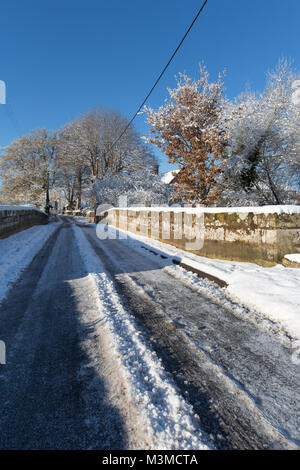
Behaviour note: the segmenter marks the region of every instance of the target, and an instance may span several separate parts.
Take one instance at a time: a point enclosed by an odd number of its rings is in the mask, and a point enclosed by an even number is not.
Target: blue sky
[[[5,80],[7,87],[7,105],[0,105],[0,147],[9,144],[13,139],[38,127],[56,129],[80,114],[101,105],[116,109],[130,118],[135,112],[154,82],[201,5],[203,0],[154,0],[150,1],[140,0],[84,0],[2,0],[0,7],[0,80]],[[167,88],[175,85],[174,75],[184,71],[192,77],[197,77],[199,62],[203,61],[214,79],[220,71],[227,69],[225,83],[227,96],[233,98],[244,89],[246,83],[256,90],[261,90],[264,85],[266,71],[273,68],[281,56],[293,59],[295,69],[299,71],[300,55],[299,41],[300,27],[300,0],[208,0],[208,4],[147,104],[155,108],[159,107],[167,96]],[[144,115],[139,115],[135,122],[137,129],[143,134],[148,133]],[[161,155],[161,172],[171,168]]]

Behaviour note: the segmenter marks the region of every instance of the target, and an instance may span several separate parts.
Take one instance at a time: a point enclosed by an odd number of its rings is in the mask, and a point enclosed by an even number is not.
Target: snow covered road
[[[75,449],[129,449],[288,448],[300,447],[299,426],[299,366],[291,361],[292,351],[270,330],[261,328],[244,318],[242,309],[222,300],[222,288],[218,300],[205,295],[205,279],[201,289],[190,282],[184,271],[169,260],[148,253],[136,240],[98,240],[94,226],[75,225],[72,218],[65,217],[62,224],[57,226],[0,306],[0,339],[7,344],[7,364],[0,366],[0,449]]]
[[[126,339],[117,336],[117,330],[112,332],[104,317],[115,315],[120,304],[118,299],[106,306],[103,298],[99,299],[94,279],[87,271],[80,255],[72,227],[66,219],[56,229],[0,305],[0,339],[5,342],[7,353],[6,364],[0,365],[0,449],[182,449],[189,448],[206,449],[212,447],[202,435],[198,420],[189,404],[177,394],[172,384],[167,381],[164,370],[138,339],[138,335],[125,319],[124,324],[136,338],[131,348],[125,352],[141,363],[134,367],[143,380],[143,371],[148,367],[150,380],[148,390],[140,384],[138,396],[133,396],[127,368],[123,368],[119,350],[122,340],[124,349],[127,345]]]
[[[74,240],[70,227],[65,225],[58,228],[35,258],[1,306],[0,315],[1,320],[0,337],[6,343],[7,353],[7,363],[0,366],[1,407],[0,424],[0,449],[44,449],[109,448],[118,448],[126,445],[124,439],[124,424],[117,409],[106,400],[106,393],[104,380],[94,367],[82,344],[89,335],[90,324],[83,326],[77,302],[78,296],[88,295],[89,286],[76,251]]]

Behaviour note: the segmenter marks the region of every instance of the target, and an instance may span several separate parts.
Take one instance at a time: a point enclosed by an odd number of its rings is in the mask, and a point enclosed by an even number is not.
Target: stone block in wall
[[[6,209],[2,210],[0,209],[0,237],[8,236],[19,231],[30,227],[34,225],[48,224],[48,216],[44,213],[40,211],[33,209]]]

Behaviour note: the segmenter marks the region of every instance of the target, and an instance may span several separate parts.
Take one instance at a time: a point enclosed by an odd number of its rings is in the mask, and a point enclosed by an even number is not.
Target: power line
[[[202,5],[192,22],[187,30],[176,48],[173,53],[168,62],[162,71],[151,89],[142,103],[139,107],[134,115],[123,131],[120,135],[115,141],[112,145],[111,148],[112,149],[125,133],[132,123],[152,93],[155,88],[167,69],[170,64],[187,36],[195,23],[202,12],[208,0],[205,0]]]

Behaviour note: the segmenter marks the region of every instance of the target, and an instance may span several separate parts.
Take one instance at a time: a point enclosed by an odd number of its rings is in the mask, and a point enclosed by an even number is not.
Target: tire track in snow
[[[146,434],[151,435],[153,440],[150,444],[151,449],[207,449],[212,447],[207,438],[200,429],[198,417],[191,406],[182,397],[178,392],[171,378],[163,368],[156,354],[150,350],[142,339],[133,318],[124,308],[114,286],[113,281],[80,229],[74,225],[73,227],[81,256],[84,261],[86,269],[94,283],[98,299],[98,309],[101,314],[102,327],[106,326],[106,332],[110,334],[109,344],[114,356],[110,361],[117,360],[121,365],[121,372],[129,386],[131,397],[145,426]]]

